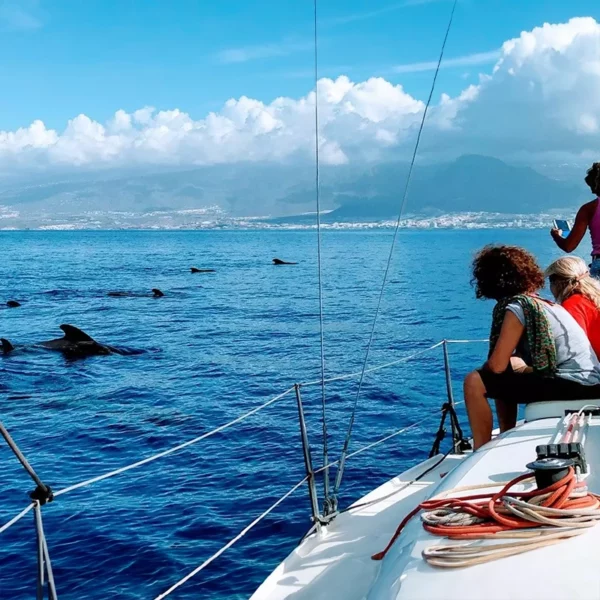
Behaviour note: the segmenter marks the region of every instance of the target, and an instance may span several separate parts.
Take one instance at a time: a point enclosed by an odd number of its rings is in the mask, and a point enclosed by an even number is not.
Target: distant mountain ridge
[[[585,189],[572,183],[553,180],[528,167],[514,167],[494,158],[479,156],[463,156],[452,163],[414,169],[408,195],[406,211],[417,214],[437,212],[443,213],[468,212],[490,212],[512,214],[533,214],[578,205],[585,196]],[[370,190],[371,196],[366,200],[353,190],[337,193],[338,208],[329,215],[329,219],[350,220],[374,218],[385,219],[397,216],[407,176],[407,168],[399,169],[386,165],[376,168],[370,177],[362,177],[359,189]]]
[[[18,211],[21,216],[47,214],[64,216],[112,212],[144,214],[160,211],[182,211],[214,207],[231,216],[271,216],[277,221],[315,210],[314,165],[244,164],[220,165],[175,171],[80,173],[60,181],[37,179],[24,183],[0,181],[0,209]],[[570,209],[582,203],[589,196],[583,183],[551,179],[528,167],[510,165],[496,158],[474,155],[465,155],[452,162],[432,165],[417,165],[413,172],[406,209],[406,213],[426,215],[465,212],[487,212],[511,214],[534,214],[557,209]],[[374,165],[323,166],[321,170],[321,205],[330,211],[325,220],[354,221],[390,219],[397,215],[409,167],[403,163],[386,163]]]

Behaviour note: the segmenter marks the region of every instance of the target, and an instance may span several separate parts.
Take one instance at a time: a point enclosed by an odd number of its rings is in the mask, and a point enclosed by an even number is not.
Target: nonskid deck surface
[[[366,597],[381,564],[371,560],[371,555],[384,547],[401,519],[419,503],[429,495],[429,490],[439,484],[443,475],[463,461],[465,457],[451,455],[419,481],[406,487],[408,483],[439,461],[441,456],[434,457],[414,467],[386,483],[359,500],[356,504],[373,501],[373,503],[339,515],[325,530],[304,540],[270,576],[254,594],[250,600],[277,600],[289,598],[296,600],[314,600],[361,599]]]
[[[276,569],[253,596],[252,600],[306,599],[381,600],[549,600],[600,599],[600,527],[595,527],[579,537],[527,553],[472,567],[457,569],[438,569],[426,564],[420,555],[423,549],[439,543],[441,539],[425,532],[418,517],[411,521],[383,561],[373,562],[370,555],[384,548],[403,517],[426,497],[457,487],[507,481],[524,472],[528,463],[535,459],[535,446],[549,442],[559,418],[547,418],[522,424],[497,438],[481,450],[465,456],[450,456],[420,481],[402,490],[404,484],[436,462],[436,457],[424,462],[385,484],[358,502],[381,499],[368,506],[340,515],[325,531],[306,540]],[[600,425],[591,424],[586,445],[586,456],[591,468],[588,484],[592,492],[600,493]]]

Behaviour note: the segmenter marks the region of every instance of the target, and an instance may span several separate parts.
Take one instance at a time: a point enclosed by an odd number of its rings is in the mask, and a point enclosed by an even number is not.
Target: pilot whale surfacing
[[[69,358],[84,358],[90,356],[117,354],[124,355],[141,353],[141,351],[124,349],[106,345],[99,343],[86,333],[74,326],[67,324],[62,324],[60,327],[64,333],[64,337],[37,343],[34,345],[48,350],[60,352],[65,356]],[[12,343],[7,339],[0,339],[2,353],[7,354],[11,352],[15,349]]]
[[[11,342],[4,338],[0,338],[0,347],[3,353],[6,354],[10,353],[14,348],[14,347],[11,343]]]

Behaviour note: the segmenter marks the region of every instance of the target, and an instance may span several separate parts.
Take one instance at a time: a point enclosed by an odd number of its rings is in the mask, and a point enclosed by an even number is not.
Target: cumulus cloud
[[[315,93],[311,92],[300,99],[280,97],[268,104],[245,96],[227,101],[220,111],[210,113],[204,118],[196,120],[190,115],[177,109],[158,111],[151,107],[145,107],[130,113],[120,110],[104,125],[82,114],[70,120],[62,132],[46,128],[39,119],[28,127],[12,132],[0,131],[0,157],[4,163],[47,165],[99,166],[147,164],[182,165],[212,164],[241,161],[277,161],[309,159],[314,151],[314,117]],[[319,140],[322,160],[330,164],[342,164],[369,146],[382,147],[401,142],[403,135],[418,119],[424,107],[423,103],[407,94],[400,85],[394,85],[379,77],[355,84],[346,75],[334,79],[321,79],[318,86],[318,99],[321,125]]]
[[[481,77],[476,100],[457,111],[458,125],[462,128],[466,139],[478,138],[480,147],[484,147],[484,139],[492,149],[537,151],[576,152],[600,149],[597,135],[600,124],[600,26],[593,18],[575,18],[563,24],[545,24],[504,43],[499,60],[490,75]]]
[[[561,24],[545,24],[504,43],[492,70],[454,97],[440,91],[430,111],[422,146],[423,152],[444,158],[443,152],[479,152],[503,156],[518,153],[522,156],[591,156],[600,149],[600,26],[593,18],[577,18]],[[75,116],[61,132],[47,128],[40,119],[17,131],[0,131],[0,159],[5,166],[26,167],[80,166],[97,167],[148,165],[200,165],[249,161],[310,161],[314,152],[314,91],[300,98],[280,97],[268,103],[244,96],[226,101],[220,110],[198,118],[177,109],[159,111],[147,106],[130,113],[119,109],[107,123],[100,123],[85,115]],[[403,87],[376,76],[358,83],[343,75],[335,79],[322,78],[318,84],[319,144],[323,163],[342,164],[359,160],[378,160],[409,153],[424,109],[424,102],[408,94]]]

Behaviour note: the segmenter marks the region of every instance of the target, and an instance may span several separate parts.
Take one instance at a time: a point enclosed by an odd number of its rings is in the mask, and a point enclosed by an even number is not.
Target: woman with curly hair
[[[591,277],[585,261],[578,257],[569,256],[558,259],[547,268],[545,274],[549,279],[551,291],[554,297],[575,319],[585,332],[589,339],[597,357],[600,357],[600,282]]]
[[[562,233],[559,229],[553,228],[551,234],[557,246],[564,251],[569,253],[573,251],[577,248],[584,236],[587,229],[589,228],[592,242],[592,255],[591,274],[595,277],[600,277],[600,162],[595,162],[588,170],[585,179],[585,183],[589,186],[591,191],[597,198],[581,206],[578,212],[572,229],[566,238],[562,238]]]
[[[600,398],[600,364],[585,333],[572,316],[560,305],[540,298],[536,293],[544,286],[544,275],[533,256],[521,247],[501,246],[485,246],[475,257],[473,264],[473,280],[477,298],[494,299],[496,303],[493,312],[488,359],[481,368],[467,375],[464,382],[464,397],[476,449],[491,440],[494,419],[487,399],[494,399],[501,433],[516,426],[517,404],[551,400],[567,400]]]

